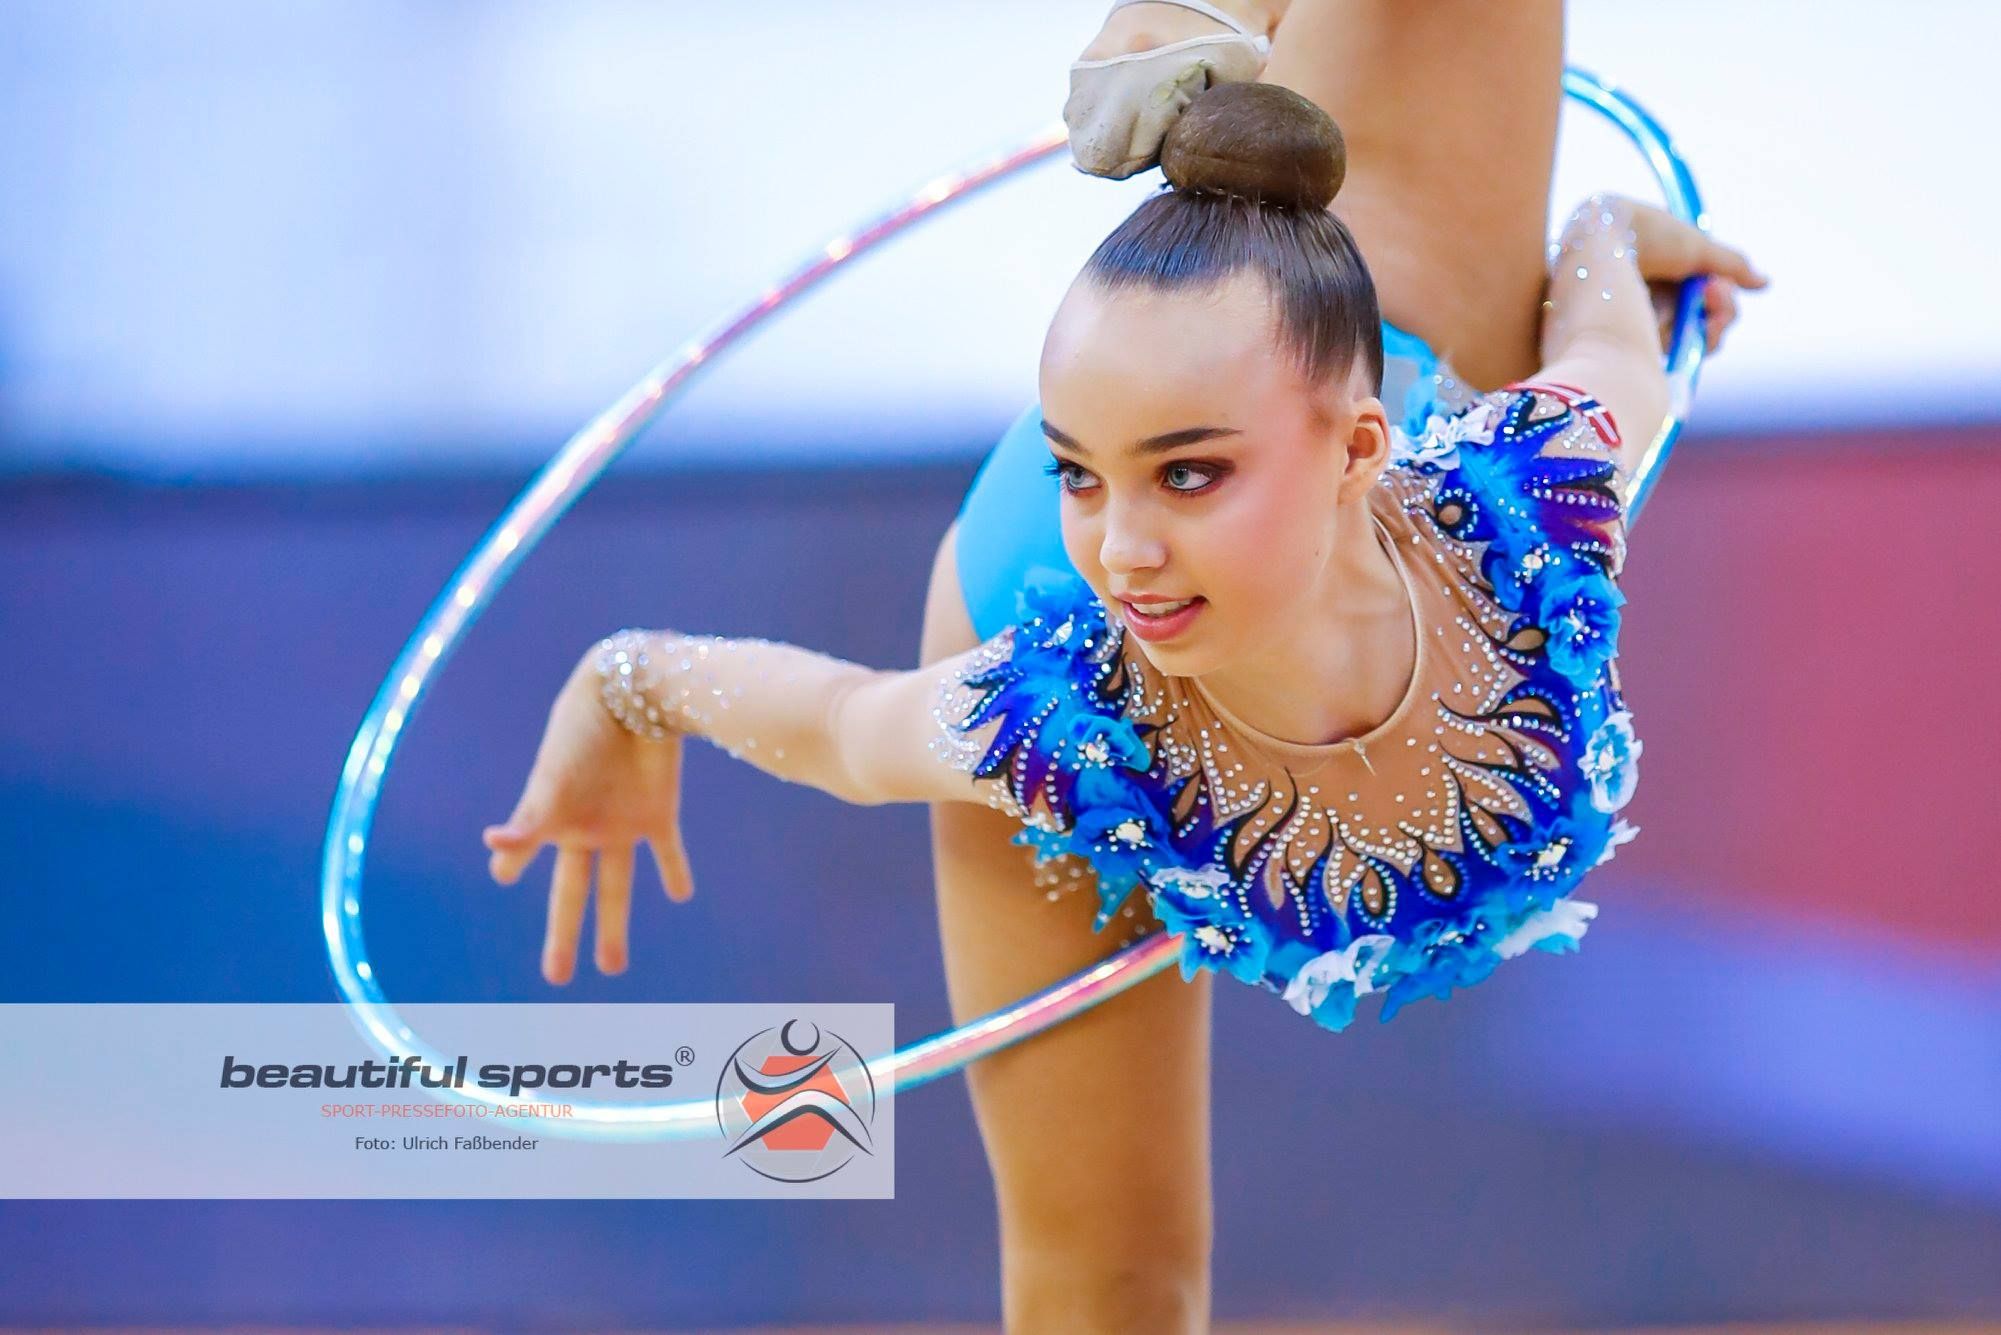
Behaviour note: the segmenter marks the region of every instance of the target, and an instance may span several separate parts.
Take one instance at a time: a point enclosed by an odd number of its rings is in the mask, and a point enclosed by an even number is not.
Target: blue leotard
[[[1634,794],[1639,748],[1616,669],[1624,531],[1616,427],[1602,405],[1573,387],[1537,381],[1497,391],[1451,417],[1434,417],[1415,441],[1398,433],[1393,461],[1366,502],[1411,597],[1419,660],[1396,712],[1366,734],[1329,743],[1294,743],[1257,732],[1192,680],[1156,672],[1068,564],[1026,573],[1007,619],[941,691],[939,756],[983,782],[988,800],[1025,822],[1016,839],[1044,859],[1077,858],[1095,874],[1101,929],[1140,888],[1158,920],[1180,936],[1183,974],[1215,969],[1275,993],[1328,1029],[1346,1027],[1363,995],[1385,994],[1384,1019],[1413,997],[1447,995],[1528,949],[1571,950],[1597,909],[1569,896],[1581,878],[1635,831],[1615,815]]]

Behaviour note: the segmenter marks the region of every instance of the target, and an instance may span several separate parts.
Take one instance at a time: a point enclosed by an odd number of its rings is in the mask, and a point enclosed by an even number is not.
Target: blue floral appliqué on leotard
[[[1447,755],[1451,836],[1417,843],[1408,867],[1343,831],[1296,886],[1289,880],[1283,904],[1253,890],[1284,856],[1273,831],[1245,809],[1220,816],[1199,772],[1163,762],[1164,728],[1142,718],[1140,671],[1123,653],[1124,629],[1074,574],[1038,569],[1019,596],[1017,624],[997,636],[957,681],[962,703],[940,721],[959,738],[997,724],[997,731],[964,762],[976,778],[996,780],[1041,862],[1068,854],[1087,860],[1097,875],[1100,930],[1137,886],[1167,930],[1182,935],[1182,976],[1210,968],[1274,992],[1330,1030],[1346,1028],[1362,995],[1384,992],[1384,1021],[1410,999],[1447,996],[1528,949],[1573,950],[1597,907],[1568,897],[1584,874],[1637,832],[1614,815],[1632,797],[1640,749],[1615,671],[1624,542],[1611,418],[1593,399],[1567,386],[1533,383],[1488,394],[1451,418],[1433,417],[1417,441],[1397,432],[1392,468],[1435,544],[1461,564],[1496,629],[1480,647],[1506,669],[1494,703],[1475,714],[1439,702],[1439,719],[1497,742],[1488,764]]]

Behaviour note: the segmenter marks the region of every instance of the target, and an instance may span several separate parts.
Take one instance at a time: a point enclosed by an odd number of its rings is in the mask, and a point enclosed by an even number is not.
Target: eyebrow
[[[1141,440],[1128,448],[1127,454],[1141,457],[1221,436],[1241,434],[1240,429],[1211,426],[1198,426],[1165,433]],[[1071,436],[1045,420],[1042,428],[1045,435],[1052,441],[1077,454],[1088,455],[1088,451]]]

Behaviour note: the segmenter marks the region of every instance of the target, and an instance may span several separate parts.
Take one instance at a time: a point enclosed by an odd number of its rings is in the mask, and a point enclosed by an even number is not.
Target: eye
[[[1053,457],[1044,466],[1044,473],[1057,477],[1063,491],[1074,494],[1091,489],[1085,482],[1072,480],[1072,472],[1079,479],[1090,479],[1090,474],[1081,467]]]
[[[1163,477],[1168,480],[1169,489],[1180,494],[1189,495],[1199,494],[1207,490],[1219,480],[1223,471],[1206,465],[1187,462],[1174,462],[1163,468]],[[1191,475],[1199,479],[1199,484],[1191,486],[1178,485],[1174,480],[1179,475]]]

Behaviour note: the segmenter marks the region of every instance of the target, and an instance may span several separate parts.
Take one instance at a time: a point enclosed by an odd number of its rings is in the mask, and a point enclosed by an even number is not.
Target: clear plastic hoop
[[[322,855],[321,917],[334,979],[359,1029],[381,1053],[442,1067],[450,1063],[413,1030],[388,999],[368,957],[362,930],[362,881],[368,842],[383,783],[403,731],[465,635],[521,562],[565,512],[699,372],[843,266],[942,209],[1060,153],[1068,139],[1060,123],[1000,157],[935,178],[895,208],[828,242],[808,262],[685,345],[568,441],[484,535],[425,614],[374,697],[352,742],[333,802]],[[948,1074],[1089,1009],[1165,970],[1178,958],[1179,938],[1161,932],[1004,1009],[869,1061],[877,1086],[900,1092]],[[1562,76],[1565,95],[1611,120],[1646,159],[1674,216],[1706,229],[1706,216],[1691,174],[1659,123],[1628,95],[1590,74],[1572,67]],[[1627,502],[1629,523],[1636,517],[1681,433],[1705,355],[1700,279],[1690,279],[1679,291],[1666,360],[1671,392],[1669,414],[1633,476]],[[539,1121],[537,1131],[574,1138],[637,1140],[715,1134],[712,1100],[651,1103],[570,1102],[570,1117]],[[500,1103],[490,1090],[433,1090],[441,1098],[471,1103]]]

